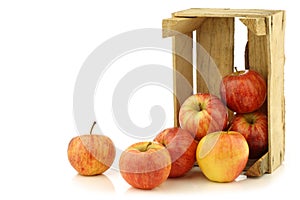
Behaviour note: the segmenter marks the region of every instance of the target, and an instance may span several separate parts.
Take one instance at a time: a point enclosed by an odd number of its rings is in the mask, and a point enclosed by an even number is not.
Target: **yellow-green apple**
[[[168,178],[171,168],[171,158],[169,153],[167,149],[162,145],[156,142],[148,142],[140,142],[130,145],[126,150],[122,152],[119,162],[119,166],[120,172],[125,181],[133,187],[140,189],[150,190],[158,186],[164,182]]]
[[[185,130],[177,127],[173,127],[175,128],[168,128],[164,130],[157,135],[154,140],[155,141],[165,146],[169,152],[171,157],[172,162],[171,169],[169,176],[170,177],[177,177],[182,176],[187,172],[192,169],[196,160],[196,154],[197,142],[188,131]]]
[[[213,132],[223,130],[227,125],[228,116],[227,109],[221,100],[216,96],[211,94],[205,93],[199,93],[191,96],[186,99],[180,108],[179,115],[179,121],[181,128],[182,128],[192,133],[193,137],[198,141],[207,134]]]
[[[68,159],[70,163],[73,167],[80,175],[89,176],[102,174],[104,172],[109,169],[113,162],[114,161],[116,152],[115,147],[112,141],[108,136],[102,135],[92,134],[93,127],[96,123],[95,121],[89,134],[77,136],[71,139],[69,143],[67,152],[68,154]]]
[[[253,70],[245,70],[243,71],[237,71],[230,74],[224,77],[221,82],[220,88],[220,92],[222,100],[226,103],[227,107],[233,111],[239,113],[247,113],[255,111],[259,109],[263,104],[266,98],[267,87],[266,86],[266,82],[262,76],[257,72]]]
[[[249,158],[259,158],[268,151],[268,126],[267,117],[264,113],[260,112],[252,112],[254,113],[240,114],[236,114],[231,121],[229,126],[230,130],[240,132],[246,139],[248,143],[249,147]]]
[[[249,148],[246,140],[243,135],[237,132],[233,131],[220,131],[218,132],[211,133],[202,138],[198,145],[196,152],[196,157],[198,164],[200,168],[203,173],[209,180],[217,182],[231,182],[237,178],[241,173],[245,167],[248,160]]]

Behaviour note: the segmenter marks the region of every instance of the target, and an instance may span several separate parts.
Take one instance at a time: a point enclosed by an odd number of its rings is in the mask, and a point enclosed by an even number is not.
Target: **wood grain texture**
[[[255,9],[238,9],[218,8],[191,8],[186,10],[180,11],[173,13],[173,16],[180,17],[261,17],[270,16],[276,13],[278,13],[282,11],[280,10],[275,10]]]
[[[198,47],[197,45],[197,92],[207,93],[208,92],[217,96],[220,97],[219,89],[221,81],[224,76],[229,74],[233,72],[234,49],[234,18],[207,18],[202,24],[200,28],[196,31]]]
[[[240,18],[240,20],[243,24],[247,26],[248,30],[249,30],[255,34],[256,35],[266,35],[266,28],[265,19],[264,17],[260,17],[258,18]]]
[[[272,173],[276,168],[280,166],[284,158],[285,148],[285,108],[284,85],[284,41],[285,19],[285,14],[283,11],[275,13],[271,16],[266,17],[265,21],[266,23],[266,35],[257,35],[255,32],[248,29],[248,58],[249,68],[257,71],[262,74],[267,83],[267,88],[268,88],[266,101],[260,110],[268,115],[268,159],[265,158],[259,161],[253,166],[251,174],[255,175],[254,170],[258,168],[266,170],[265,172]],[[267,160],[269,166],[258,166],[261,165],[266,165],[266,160]]]
[[[284,48],[285,24],[285,12],[281,12],[273,15],[267,18],[270,33],[269,36],[269,59],[268,84],[268,116],[269,138],[269,172],[271,173],[280,166],[284,158],[285,148],[285,108],[284,85],[284,65],[285,61]]]
[[[248,29],[248,63],[246,64],[248,69],[251,69],[256,71],[263,76],[263,77],[267,84],[268,86],[268,80],[269,60],[270,60],[268,48],[269,44],[269,35],[263,35],[259,36],[257,35],[252,31]],[[267,103],[268,105],[268,94],[265,102],[260,109],[263,113],[268,114]]]
[[[269,171],[269,153],[267,153],[259,159],[257,160],[253,163],[251,163],[251,166],[247,169],[246,174],[248,176],[253,177],[257,177],[261,176],[267,172]]]
[[[205,19],[206,18],[184,18],[175,17],[171,18],[165,19],[162,21],[162,26],[163,30],[162,31],[163,37],[168,37],[178,35],[178,33],[176,32],[183,33],[189,33],[197,29],[202,23]]]
[[[174,36],[172,41],[173,49],[173,85],[174,107],[174,126],[177,127],[179,126],[179,122],[178,117],[179,111],[182,104],[187,98],[193,94],[193,50],[192,51],[193,41],[192,39],[193,35],[191,31],[185,35],[178,35]],[[188,86],[186,83],[187,81],[189,84]]]

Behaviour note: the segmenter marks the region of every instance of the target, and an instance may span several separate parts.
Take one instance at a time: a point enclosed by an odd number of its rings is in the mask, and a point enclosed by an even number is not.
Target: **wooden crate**
[[[219,96],[219,88],[220,77],[214,75],[214,70],[210,70],[211,59],[198,59],[204,51],[197,47],[195,56],[193,53],[193,34],[195,32],[196,40],[207,52],[211,57],[216,65],[222,77],[232,72],[234,64],[234,44],[235,18],[237,18],[247,27],[248,33],[248,41],[246,46],[245,55],[246,67],[258,71],[264,77],[267,82],[267,99],[262,109],[268,115],[268,152],[258,160],[249,160],[246,170],[247,176],[260,176],[266,173],[271,173],[281,165],[284,159],[285,147],[285,109],[284,86],[284,64],[285,60],[284,51],[285,12],[281,10],[236,9],[212,9],[194,8],[173,13],[171,18],[164,19],[162,23],[163,31],[163,37],[173,37],[173,62],[174,74],[173,78],[174,84],[174,125],[179,127],[178,115],[180,104],[189,96],[196,92],[208,92],[207,83],[211,84],[209,92]],[[178,76],[178,72],[189,82],[190,86],[186,88],[186,84],[181,84],[181,80]],[[202,76],[198,73],[193,76],[193,59],[196,59],[196,68],[201,72]],[[196,77],[196,83],[193,90],[193,77]],[[205,82],[202,77],[208,77]],[[176,32],[184,33],[184,36],[180,34]]]

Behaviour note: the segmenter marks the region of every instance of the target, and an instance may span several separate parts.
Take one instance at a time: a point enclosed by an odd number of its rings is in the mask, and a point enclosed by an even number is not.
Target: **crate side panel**
[[[192,66],[193,60],[192,51],[193,42],[192,38],[193,36],[192,32],[184,34],[186,35],[181,34],[179,35],[173,36],[172,42],[173,52],[173,79],[174,113],[174,126],[177,127],[179,126],[179,121],[178,116],[180,107],[186,98],[193,94],[193,64]]]
[[[209,18],[203,22],[200,28],[196,30],[197,42],[198,43],[197,50],[197,92],[209,92],[219,97],[220,97],[219,89],[221,80],[224,76],[229,74],[233,72],[234,49],[234,18]]]
[[[269,156],[270,154],[269,162],[270,172],[272,172],[281,165],[284,158],[285,148],[285,108],[284,85],[284,64],[285,60],[284,49],[285,23],[285,12],[281,11],[283,12],[275,14],[267,19],[270,26],[270,65],[268,77],[268,83],[269,88],[268,93],[269,96],[268,101],[268,107],[269,139]]]

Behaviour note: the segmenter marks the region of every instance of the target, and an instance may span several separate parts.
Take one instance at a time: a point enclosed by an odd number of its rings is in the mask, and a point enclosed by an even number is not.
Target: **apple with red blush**
[[[173,178],[182,176],[192,169],[196,160],[196,150],[198,142],[194,139],[190,133],[182,128],[175,127],[173,128],[168,128],[164,130],[157,135],[154,140],[155,141],[165,146],[168,151],[169,151],[171,158],[172,162],[171,169],[169,176],[169,177]]]
[[[249,158],[259,158],[265,154],[268,150],[268,122],[267,117],[264,113],[260,112],[256,112],[243,114],[236,114],[231,121],[229,127],[230,130],[239,132],[240,133],[245,137],[248,143],[249,147]]]
[[[242,172],[247,164],[249,152],[249,148],[246,140],[243,135],[238,132],[234,131],[218,131],[207,135],[201,139],[198,145],[196,153],[196,158],[199,166],[203,174],[211,181],[224,183],[225,182],[231,182],[235,180]]]
[[[197,93],[187,98],[184,102],[180,108],[179,113],[179,121],[181,128],[182,128],[190,132],[194,138],[198,141],[203,137],[209,133],[222,130],[227,127],[228,121],[228,116],[227,109],[223,102],[216,96],[208,93]]]
[[[93,129],[96,123],[94,122],[90,130],[90,134],[86,134],[74,137],[69,143],[67,151],[68,159],[71,165],[80,175],[89,176],[98,175],[103,173],[110,168],[115,158],[116,152],[115,146],[112,141],[108,136],[96,134],[92,134]]]
[[[139,189],[150,190],[158,186],[164,182],[168,177],[170,173],[171,167],[171,158],[169,153],[167,149],[163,145],[156,142],[150,141],[141,142],[135,143],[131,145],[126,149],[122,153],[119,160],[119,166],[120,172],[125,181],[133,187]]]
[[[220,85],[220,90],[221,98],[225,103],[229,109],[235,112],[240,113],[247,113],[252,112],[258,110],[262,106],[265,101],[267,93],[267,87],[266,82],[261,74],[253,70],[245,70],[237,71],[236,71],[224,77],[223,78]]]

